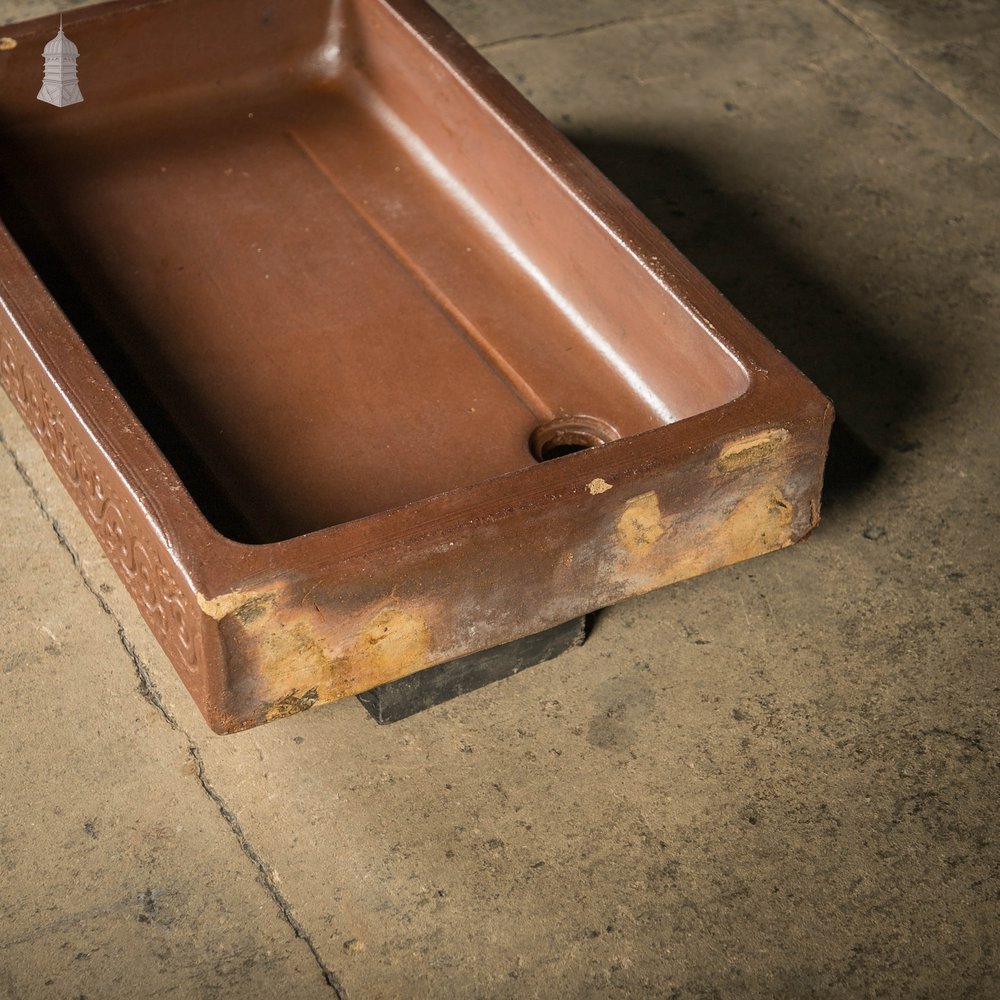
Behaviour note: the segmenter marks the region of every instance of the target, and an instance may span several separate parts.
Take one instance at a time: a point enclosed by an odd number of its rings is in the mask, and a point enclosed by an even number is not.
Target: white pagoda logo
[[[61,107],[83,102],[83,98],[78,84],[76,63],[79,53],[77,46],[64,35],[61,15],[58,34],[44,46],[44,59],[45,68],[42,86],[37,99]]]

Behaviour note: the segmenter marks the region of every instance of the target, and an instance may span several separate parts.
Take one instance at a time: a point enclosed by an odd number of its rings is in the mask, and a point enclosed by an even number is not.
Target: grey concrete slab
[[[61,942],[94,895],[90,937],[113,956],[72,987],[100,997],[134,984],[114,977],[160,933],[174,949],[144,980],[153,991],[226,996],[239,956],[256,957],[250,987],[274,979],[271,995],[310,995],[329,968],[351,997],[994,996],[997,979],[997,582],[1000,462],[997,251],[998,141],[957,103],[827,3],[707,4],[487,4],[441,1],[438,7],[479,40],[490,58],[580,144],[714,281],[835,400],[840,416],[823,524],[804,545],[630,601],[603,614],[586,646],[549,664],[382,730],[351,700],[229,738],[211,736],[12,408],[0,399],[0,429],[35,493],[3,454],[4,508],[21,512],[0,530],[0,596],[4,600],[3,755],[10,760],[23,742],[33,763],[3,793],[18,881],[0,881],[0,904],[17,914],[16,969],[77,971]],[[37,979],[9,979],[11,996],[38,996]],[[59,690],[36,683],[39,662],[60,679]],[[230,957],[215,968],[206,935]],[[170,930],[139,920],[165,910]],[[248,931],[234,915],[259,914]]]
[[[993,0],[825,0],[879,43],[887,47],[927,82],[951,98],[996,135],[1000,135],[1000,113],[997,106],[997,96],[1000,92],[1000,6]]]
[[[92,593],[74,562],[68,539],[63,545],[28,481],[28,470],[15,464],[14,447],[30,466],[42,468],[41,457],[22,438],[5,396],[0,417],[5,435],[0,454],[0,566],[0,700],[3,777],[0,822],[0,994],[6,997],[273,996],[272,988],[294,996],[329,996],[329,988],[307,944],[298,938],[273,895],[259,884],[259,872],[206,788],[197,750],[157,707],[155,694],[144,696],[117,621],[103,606],[99,585]],[[72,522],[67,530],[83,536],[83,524]],[[13,444],[5,434],[14,423]]]

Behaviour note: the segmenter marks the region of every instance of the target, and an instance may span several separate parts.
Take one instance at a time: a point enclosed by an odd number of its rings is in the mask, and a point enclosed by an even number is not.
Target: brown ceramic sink
[[[213,728],[231,732],[540,630],[638,593],[794,542],[815,526],[831,408],[819,392],[758,334],[626,200],[483,60],[419,0],[125,0],[75,11],[65,30],[79,48],[82,103],[60,108],[37,100],[43,46],[57,31],[54,17],[6,27],[16,45],[0,52],[0,353],[0,377]]]

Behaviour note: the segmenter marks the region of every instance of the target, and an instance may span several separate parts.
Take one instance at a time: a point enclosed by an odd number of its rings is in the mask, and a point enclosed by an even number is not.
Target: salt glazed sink
[[[827,400],[733,308],[610,183],[449,27],[420,0],[127,0],[75,10],[64,29],[78,48],[82,103],[60,108],[37,100],[43,49],[59,25],[53,17],[5,27],[0,64],[0,379],[213,729],[233,732],[545,629],[625,598],[793,543],[815,527],[832,410]]]

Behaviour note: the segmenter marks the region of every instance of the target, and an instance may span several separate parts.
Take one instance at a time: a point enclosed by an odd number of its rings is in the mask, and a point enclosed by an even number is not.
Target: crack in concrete
[[[939,87],[936,82],[929,77],[916,66],[899,50],[834,0],[820,0],[818,1],[839,16],[883,50],[899,64],[911,72],[928,87],[962,113],[967,118],[982,128],[994,139],[1000,139],[1000,134],[994,128],[956,98]]]
[[[272,869],[257,852],[246,836],[237,818],[208,779],[202,757],[198,748],[193,742],[189,742],[189,752],[195,764],[198,780],[206,794],[216,805],[238,842],[243,853],[257,867],[259,879],[280,910],[283,918],[307,947],[322,972],[327,985],[333,989],[339,1000],[346,1000],[346,991],[333,972],[325,964],[310,936],[295,916],[287,899],[278,886]]]
[[[491,49],[514,44],[544,40],[551,40],[587,34],[608,28],[623,25],[663,19],[664,15],[636,15],[623,17],[548,33],[544,32],[523,34],[489,41],[475,46],[480,51],[487,51]]]
[[[736,5],[729,3],[713,7],[697,7],[681,10],[643,14],[630,15],[552,32],[529,33],[477,43],[474,47],[481,52],[500,47],[525,42],[559,39],[592,33],[610,28],[632,24],[654,23],[688,15],[710,13],[716,10],[747,9],[773,5],[773,0],[766,0],[762,3],[749,3]]]
[[[321,972],[326,983],[334,992],[339,1000],[347,1000],[346,991],[335,974],[325,963],[311,937],[293,913],[291,905],[278,885],[273,871],[252,845],[235,815],[209,780],[199,747],[169,709],[161,696],[149,671],[128,636],[124,626],[104,597],[86,574],[79,556],[64,534],[58,521],[51,513],[23,463],[0,430],[0,446],[7,455],[30,494],[32,501],[52,530],[59,544],[68,554],[86,590],[92,595],[102,612],[109,616],[115,625],[118,639],[138,677],[138,692],[186,742],[188,752],[195,765],[197,779],[203,791],[216,806],[235,838],[241,851],[258,872],[258,880],[277,907],[283,919],[308,949]]]
[[[190,745],[194,745],[192,739],[182,728],[164,703],[146,666],[142,661],[125,631],[124,627],[104,597],[87,576],[79,556],[64,534],[58,521],[51,513],[25,467],[0,431],[0,444],[11,460],[17,473],[27,488],[33,502],[51,528],[59,544],[68,554],[84,586],[93,597],[102,611],[110,617],[115,625],[118,638],[138,677],[138,688],[140,695],[158,711],[173,729],[179,732]]]

